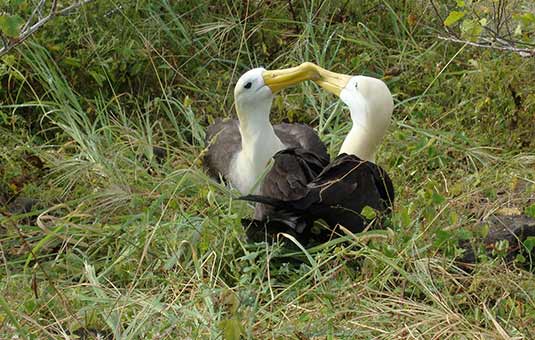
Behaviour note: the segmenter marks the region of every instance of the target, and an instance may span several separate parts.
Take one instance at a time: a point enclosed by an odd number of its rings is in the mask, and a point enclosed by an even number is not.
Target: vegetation
[[[507,265],[502,256],[507,243],[495,248],[491,257],[480,251],[478,264],[464,268],[454,260],[463,254],[457,242],[486,235],[479,222],[494,213],[535,215],[535,60],[512,52],[468,46],[437,38],[450,11],[465,12],[464,19],[474,21],[474,12],[459,5],[434,7],[427,1],[195,1],[140,0],[120,2],[95,1],[69,16],[58,16],[0,60],[0,203],[4,205],[0,219],[0,338],[91,338],[97,331],[110,338],[138,339],[275,338],[315,339],[394,338],[528,338],[535,333],[535,279],[529,252]],[[279,245],[246,244],[240,219],[253,211],[248,204],[235,200],[236,193],[206,177],[200,164],[204,143],[204,128],[216,117],[233,117],[233,84],[246,69],[262,65],[269,69],[292,66],[308,60],[340,73],[372,75],[386,80],[396,99],[395,121],[378,154],[378,163],[390,172],[398,195],[388,230],[348,236],[305,251],[290,254]],[[299,121],[313,125],[335,155],[348,129],[349,117],[338,100],[309,82],[276,96],[272,121]],[[528,20],[534,5],[530,1],[516,1],[517,20]],[[534,40],[529,26],[523,26],[521,41]],[[452,31],[464,21],[448,22]],[[154,145],[166,152],[155,152]]]

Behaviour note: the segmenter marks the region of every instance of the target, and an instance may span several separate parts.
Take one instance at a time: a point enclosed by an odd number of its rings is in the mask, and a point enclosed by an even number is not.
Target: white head
[[[392,95],[387,86],[383,81],[375,78],[363,76],[355,76],[350,78],[347,84],[342,90],[340,94],[341,100],[349,107],[353,124],[367,130],[372,134],[374,138],[380,141],[385,134],[390,124],[392,114],[394,106]]]
[[[273,98],[273,93],[270,87],[266,85],[263,76],[266,71],[264,68],[255,68],[243,74],[239,79],[234,90],[235,104],[237,113],[240,120],[252,118],[269,118],[270,110]],[[266,117],[251,117],[251,115],[262,115]]]
[[[350,109],[353,126],[343,143],[340,153],[354,154],[363,159],[367,160],[374,161],[375,153],[385,134],[389,126],[394,106],[392,96],[388,88],[384,82],[375,78],[363,76],[350,76],[331,72],[316,66],[321,77],[317,83],[328,91],[340,97]]]
[[[285,88],[306,80],[317,80],[319,76],[314,65],[310,63],[304,63],[296,67],[269,71],[262,68],[255,68],[245,73],[239,78],[234,91],[236,109],[240,119],[252,118],[245,116],[253,114],[260,115],[268,117],[273,98],[273,94]]]

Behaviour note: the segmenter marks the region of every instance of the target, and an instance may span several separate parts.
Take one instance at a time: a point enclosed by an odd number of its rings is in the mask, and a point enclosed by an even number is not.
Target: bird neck
[[[242,193],[249,193],[259,177],[265,170],[270,160],[276,152],[284,149],[284,145],[276,135],[272,126],[269,120],[269,116],[264,113],[249,112],[246,116],[238,114],[239,118],[239,128],[241,136],[241,144],[242,148],[238,155],[236,166],[237,175],[241,178],[238,188]]]
[[[263,167],[267,164],[274,154],[282,149],[283,145],[279,138],[277,137],[271,124],[266,124],[261,127],[257,125],[257,128],[253,129],[247,128],[243,128],[240,124],[240,131],[242,138],[242,151],[252,163],[258,164],[259,166]]]
[[[247,117],[241,117],[240,120],[239,128],[241,136],[242,152],[246,154],[248,158],[256,163],[260,163],[263,168],[272,156],[284,146],[275,133],[272,125],[269,120],[269,116],[264,114],[254,114],[248,114]]]
[[[352,122],[352,127],[345,139],[340,150],[339,154],[343,153],[355,155],[364,160],[370,161],[374,161],[377,148],[382,138],[379,131],[373,126],[372,117],[369,111],[369,107],[366,100],[359,92],[352,89],[351,91],[343,90],[340,97],[349,108]]]
[[[374,162],[375,160],[375,155],[380,139],[378,140],[372,136],[372,131],[368,130],[365,126],[359,125],[354,124],[345,139],[341,147],[339,154],[345,153],[355,155],[364,160]]]

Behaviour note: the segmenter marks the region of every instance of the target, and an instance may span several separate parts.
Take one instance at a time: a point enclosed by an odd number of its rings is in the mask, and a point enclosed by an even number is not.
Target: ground
[[[443,25],[428,2],[370,0],[342,5],[334,1],[141,1],[121,3],[98,1],[71,16],[59,17],[5,57],[0,65],[0,290],[0,338],[92,338],[96,332],[110,338],[189,339],[223,338],[280,339],[530,338],[535,334],[535,282],[530,257],[526,252],[506,262],[507,244],[500,244],[489,252],[476,252],[477,264],[465,266],[456,261],[464,255],[458,244],[487,236],[486,219],[494,214],[535,216],[535,60],[515,53],[467,46],[438,39]],[[397,195],[394,212],[384,232],[350,236],[304,251],[289,253],[278,245],[246,244],[240,218],[252,215],[251,205],[235,200],[238,194],[208,178],[201,167],[205,127],[217,117],[233,117],[233,82],[250,67],[283,68],[305,61],[312,61],[334,71],[382,77],[394,94],[396,107],[392,124],[376,160],[393,178]],[[313,126],[335,156],[349,127],[349,115],[336,98],[307,82],[276,96],[271,121],[303,122]]]

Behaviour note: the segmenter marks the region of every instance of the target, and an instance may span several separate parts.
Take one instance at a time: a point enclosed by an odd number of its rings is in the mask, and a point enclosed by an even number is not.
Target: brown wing
[[[382,169],[373,163],[364,161],[353,155],[342,154],[324,168],[322,172],[307,184],[305,188],[299,187],[298,193],[302,197],[292,200],[286,200],[278,197],[258,196],[250,195],[243,198],[252,201],[260,202],[271,207],[263,210],[263,222],[279,226],[293,229],[297,232],[306,234],[315,220],[324,220],[333,231],[339,223],[355,233],[362,231],[369,223],[361,213],[364,206],[369,206],[381,212],[389,214],[394,200],[394,191],[392,183],[387,173]],[[331,237],[331,230],[310,236],[318,241],[323,242]],[[276,224],[270,222],[273,216],[277,218]]]
[[[302,199],[309,191],[308,185],[329,163],[329,156],[322,157],[312,152],[298,148],[291,148],[279,152],[273,157],[274,162],[272,167],[263,180],[260,191],[260,195],[273,198],[284,201],[292,201]],[[262,219],[273,211],[273,207],[262,204],[257,204],[255,211],[255,219]]]
[[[394,199],[394,189],[390,178],[384,170],[371,162],[364,161],[353,155],[341,154],[314,180],[308,184],[309,190],[308,196],[295,205],[301,209],[307,209],[314,219],[322,219],[334,229],[339,223],[354,233],[361,232],[369,223],[361,213],[364,207],[369,206],[384,214],[390,213]]]
[[[317,155],[322,158],[329,158],[325,144],[321,140],[314,129],[309,126],[304,124],[295,123],[293,124],[283,123],[274,126],[275,133],[288,148],[297,147]]]
[[[234,119],[224,120],[218,118],[215,123],[209,126],[206,133],[206,144],[208,148],[203,159],[203,165],[209,176],[218,179],[220,175],[224,178],[228,178],[230,162],[233,158],[241,149],[241,136],[239,132],[239,125],[238,120]]]
[[[286,201],[298,200],[302,198],[306,195],[308,189],[306,185],[317,176],[329,162],[329,157],[326,147],[317,134],[314,129],[304,124],[295,123],[295,124],[282,123],[274,126],[274,131],[288,149],[282,151],[273,156],[274,161],[273,166],[263,180],[260,195]],[[258,220],[262,219],[273,211],[273,207],[259,203],[256,205],[254,217]]]
[[[394,199],[394,190],[392,182],[389,176],[384,169],[371,162],[362,160],[354,155],[341,154],[318,175],[308,186],[313,190],[317,190],[321,197],[321,202],[330,205],[341,205],[349,209],[360,211],[366,204],[379,211],[385,211],[392,207]]]

